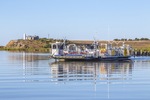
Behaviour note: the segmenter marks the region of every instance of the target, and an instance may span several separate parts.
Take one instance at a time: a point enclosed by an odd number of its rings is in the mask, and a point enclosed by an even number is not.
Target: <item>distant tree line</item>
[[[129,39],[121,38],[123,39],[114,39],[114,41],[140,41],[144,40],[145,41],[150,40],[149,38],[141,38]]]

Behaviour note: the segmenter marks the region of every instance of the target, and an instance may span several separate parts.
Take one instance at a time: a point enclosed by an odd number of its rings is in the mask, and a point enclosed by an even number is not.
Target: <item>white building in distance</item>
[[[39,38],[39,36],[35,36],[37,35],[33,36],[29,36],[31,35],[27,36],[25,33],[23,36],[23,40],[38,40]]]
[[[26,40],[26,34],[23,34],[23,40]]]

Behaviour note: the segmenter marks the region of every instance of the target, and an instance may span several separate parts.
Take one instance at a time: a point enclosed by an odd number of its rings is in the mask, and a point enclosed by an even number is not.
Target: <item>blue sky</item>
[[[37,35],[41,37],[48,37],[48,33],[51,38],[64,38],[78,40],[78,39],[87,40],[93,40],[93,36],[98,40],[111,40],[115,38],[135,38],[135,37],[139,38],[143,37],[150,38],[150,1],[148,0],[0,0],[0,45],[6,45],[9,41],[22,38],[24,33],[28,35]]]

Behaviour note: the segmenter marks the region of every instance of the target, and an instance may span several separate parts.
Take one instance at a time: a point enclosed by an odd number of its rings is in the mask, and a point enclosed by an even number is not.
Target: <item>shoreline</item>
[[[3,51],[1,50],[10,51],[18,51],[33,52],[50,52],[51,44],[52,43],[56,42],[57,41],[63,41],[61,40],[53,40],[45,39],[41,39],[39,40],[12,40],[5,46],[0,46],[0,50]],[[135,51],[140,52],[150,52],[150,40],[143,40],[139,41],[109,41],[111,43],[112,43],[113,46],[117,46],[122,45],[123,42],[125,42],[125,44],[127,44],[131,46]],[[67,42],[65,43],[72,44],[92,44],[93,41],[91,40],[67,40]],[[99,41],[101,40],[97,41],[100,43],[107,43],[109,42],[105,40],[103,40]]]

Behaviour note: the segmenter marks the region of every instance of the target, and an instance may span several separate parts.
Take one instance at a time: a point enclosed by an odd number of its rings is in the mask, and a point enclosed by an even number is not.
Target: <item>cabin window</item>
[[[64,45],[60,45],[60,49],[63,49]]]
[[[76,47],[74,45],[70,45],[69,48],[69,50],[76,50]]]
[[[93,45],[89,48],[94,49],[94,46]]]
[[[56,45],[53,45],[53,49],[56,49]]]

